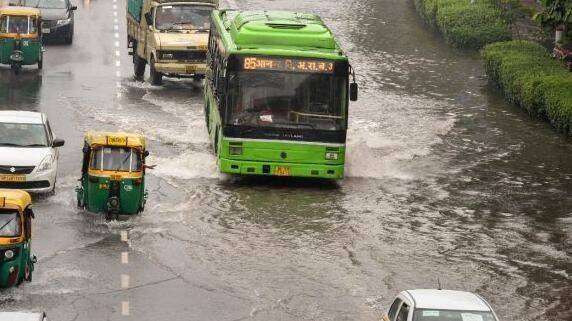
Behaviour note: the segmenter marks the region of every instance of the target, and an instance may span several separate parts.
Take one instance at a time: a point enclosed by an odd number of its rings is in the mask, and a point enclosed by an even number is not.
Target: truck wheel
[[[150,69],[150,76],[151,84],[156,86],[160,86],[162,83],[162,74],[156,71],[155,66],[155,62],[154,58],[151,58]]]
[[[145,71],[146,63],[142,58],[138,56],[136,52],[133,53],[134,57],[133,59],[134,67],[134,71],[135,79],[138,80],[143,80],[144,75]]]

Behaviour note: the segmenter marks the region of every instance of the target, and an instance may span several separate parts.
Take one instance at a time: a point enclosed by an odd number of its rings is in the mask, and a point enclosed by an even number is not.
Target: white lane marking
[[[118,69],[116,72],[116,77],[121,77],[121,73]]]
[[[117,31],[114,35],[114,37],[118,39],[119,38],[119,34]]]
[[[116,18],[114,18],[114,23],[118,24],[116,23],[118,23],[118,19]]]
[[[122,252],[121,255],[121,263],[124,264],[128,264],[128,252]]]
[[[118,58],[120,55],[120,51],[118,50],[117,51],[116,49],[115,54]]]
[[[115,11],[113,12],[114,16],[117,16],[119,14]]]
[[[129,316],[130,312],[129,309],[129,301],[122,301],[122,313],[121,311],[122,316]]]
[[[124,242],[128,242],[127,232],[126,231],[122,231],[122,241]],[[121,82],[117,81],[119,82],[116,82],[116,87],[119,89],[123,88],[122,87],[122,86]],[[123,232],[125,232],[125,239],[123,236]]]
[[[119,30],[119,26],[118,25],[114,25],[114,30]]]
[[[120,46],[120,42],[119,41],[115,41],[115,47],[119,47]]]
[[[113,10],[117,10],[117,5],[114,4],[113,6]]]
[[[122,274],[121,277],[121,285],[122,289],[125,289],[129,288],[130,275]]]
[[[120,67],[120,61],[118,60],[116,60],[115,65],[116,63],[116,67]]]

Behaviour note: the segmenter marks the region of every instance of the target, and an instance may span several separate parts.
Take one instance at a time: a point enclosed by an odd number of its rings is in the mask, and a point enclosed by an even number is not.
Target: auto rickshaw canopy
[[[26,192],[21,190],[0,189],[0,209],[16,209],[22,211],[28,207],[32,202],[30,195]]]
[[[18,6],[9,6],[7,7],[0,7],[0,15],[21,16],[29,16],[40,17],[41,13],[39,9],[37,8],[26,7]]]
[[[144,136],[140,134],[120,132],[89,132],[85,134],[85,143],[91,147],[100,146],[109,146],[126,147],[135,148],[141,150],[145,150],[145,140]]]

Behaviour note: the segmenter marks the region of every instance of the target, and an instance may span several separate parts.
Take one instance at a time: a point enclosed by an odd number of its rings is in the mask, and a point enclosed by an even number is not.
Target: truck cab
[[[133,57],[134,71],[136,79],[142,79],[147,65],[149,65],[150,73],[150,82],[154,85],[162,85],[162,77],[191,78],[200,79],[204,78],[206,70],[206,55],[210,26],[210,14],[218,5],[218,0],[129,0],[127,14],[128,36],[128,47],[132,49],[130,53]]]

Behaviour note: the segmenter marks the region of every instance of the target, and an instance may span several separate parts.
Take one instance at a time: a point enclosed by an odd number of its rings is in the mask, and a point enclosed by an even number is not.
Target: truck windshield
[[[140,171],[142,166],[141,158],[139,151],[131,148],[121,147],[101,147],[94,150],[91,161],[91,168],[97,170],[120,171],[130,172],[133,171]]]
[[[25,3],[26,6],[47,9],[66,9],[67,7],[67,0],[26,0]]]
[[[312,129],[325,130],[344,130],[346,125],[347,78],[343,76],[305,73],[245,71],[230,75],[229,86],[230,101],[226,119],[228,124],[239,126]]]
[[[203,30],[208,31],[210,27],[209,17],[213,9],[210,7],[205,6],[179,5],[162,5],[164,6],[157,7],[155,17],[155,27],[160,30]]]
[[[35,18],[26,16],[0,16],[0,33],[30,34],[37,32],[37,22]]]
[[[0,211],[0,237],[15,237],[20,236],[21,232],[21,224],[20,217],[18,213],[14,211]]]
[[[445,310],[423,309],[415,309],[413,321],[496,321],[496,320],[493,314],[489,312],[452,310]]]

